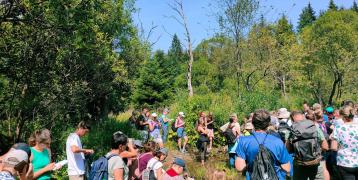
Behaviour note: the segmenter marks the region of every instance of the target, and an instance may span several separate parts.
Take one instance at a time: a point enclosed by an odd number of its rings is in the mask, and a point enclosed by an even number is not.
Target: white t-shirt
[[[152,169],[153,167],[154,174],[157,179],[157,175],[156,172],[158,169],[163,167],[163,166],[162,162],[159,161],[154,157],[150,159],[147,164],[147,168]]]
[[[81,149],[82,149],[82,145],[80,139],[80,137],[75,133],[71,133],[67,139],[66,144],[66,152],[68,163],[68,171],[67,169],[68,175],[81,175],[85,174],[84,158],[84,154],[82,153],[73,153],[71,150],[71,146],[75,145]]]

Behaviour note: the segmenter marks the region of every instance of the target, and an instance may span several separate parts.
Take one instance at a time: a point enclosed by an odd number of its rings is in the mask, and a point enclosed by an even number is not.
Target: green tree
[[[328,9],[329,10],[337,11],[338,10],[338,6],[334,3],[334,0],[330,0],[329,4]]]
[[[170,89],[168,86],[168,80],[164,73],[162,68],[160,65],[165,59],[165,55],[163,51],[158,51],[154,53],[154,57],[144,62],[144,63],[140,71],[140,75],[138,79],[137,79],[135,83],[135,87],[132,98],[136,106],[139,107],[147,106],[155,108],[165,106],[168,101],[170,97]]]
[[[301,32],[303,28],[307,26],[312,24],[316,19],[315,13],[312,7],[310,1],[307,6],[307,7],[304,8],[299,16],[299,21],[297,29],[298,29],[298,32]]]
[[[347,98],[356,93],[356,90],[352,89],[351,86],[357,85],[352,74],[357,71],[358,49],[358,16],[355,12],[345,10],[343,11],[330,11],[318,19],[316,23],[311,27],[308,28],[303,34],[303,40],[304,50],[306,53],[302,63],[305,65],[304,69],[312,92],[318,101],[324,104],[331,104],[343,97]],[[349,92],[344,89],[350,89]]]
[[[358,13],[358,6],[356,2],[357,1],[353,1],[353,4],[351,10],[352,10]]]

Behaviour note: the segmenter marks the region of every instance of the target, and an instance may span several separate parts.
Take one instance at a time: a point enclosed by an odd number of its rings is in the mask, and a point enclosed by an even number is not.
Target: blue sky
[[[136,0],[136,7],[140,10],[135,14],[133,16],[135,24],[139,26],[141,23],[145,33],[147,36],[152,26],[157,26],[152,32],[149,40],[152,42],[156,42],[151,49],[155,50],[160,49],[167,51],[170,46],[173,34],[176,32],[183,44],[184,41],[184,28],[170,16],[175,14],[168,4],[173,2],[173,0]],[[204,39],[212,37],[218,30],[218,24],[215,15],[216,9],[215,0],[183,0],[184,10],[188,20],[189,28],[193,41],[194,47]],[[330,0],[260,0],[260,14],[264,14],[265,19],[270,22],[275,22],[283,13],[287,16],[292,24],[296,27],[298,21],[299,15],[304,7],[310,2],[316,13],[317,16],[321,10],[326,10]],[[353,4],[353,0],[334,0],[337,6],[340,7],[350,8]]]

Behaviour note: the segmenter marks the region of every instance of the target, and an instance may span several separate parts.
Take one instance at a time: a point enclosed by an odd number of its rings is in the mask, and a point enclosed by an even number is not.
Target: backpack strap
[[[254,133],[252,133],[253,136],[256,141],[259,145],[263,145],[268,135],[268,133],[266,133],[265,137],[262,143],[260,143]]]
[[[105,156],[106,159],[109,160],[113,157],[118,156],[118,154],[111,154],[107,157]]]

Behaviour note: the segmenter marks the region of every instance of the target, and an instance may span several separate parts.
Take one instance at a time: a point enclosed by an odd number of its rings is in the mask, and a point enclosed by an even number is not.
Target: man
[[[250,180],[250,177],[253,172],[253,167],[255,158],[259,151],[259,143],[263,145],[267,149],[271,152],[274,160],[275,161],[273,165],[278,179],[281,180],[285,180],[285,176],[290,172],[290,157],[285,146],[282,141],[278,138],[272,135],[266,133],[266,130],[270,124],[270,114],[265,110],[258,110],[254,112],[252,123],[255,130],[250,136],[241,136],[238,140],[238,146],[236,150],[236,155],[235,166],[238,171],[242,171],[247,169],[246,178],[248,180]]]
[[[66,144],[66,152],[68,163],[68,170],[67,170],[69,177],[70,180],[84,180],[85,168],[84,160],[85,160],[84,154],[92,154],[95,152],[91,149],[83,149],[82,146],[80,138],[84,136],[89,132],[90,128],[90,127],[86,122],[82,121],[78,124],[76,131],[73,133],[71,133],[67,139]]]
[[[179,158],[175,158],[173,163],[170,169],[167,170],[165,174],[164,174],[162,179],[167,180],[184,180],[183,176],[182,175],[184,171],[186,166],[185,165],[185,161],[183,159]]]
[[[306,180],[308,179],[313,180],[324,179],[323,172],[323,163],[319,161],[322,159],[321,152],[322,149],[328,150],[328,146],[327,142],[324,137],[323,132],[315,126],[314,122],[305,119],[305,115],[298,111],[293,111],[291,115],[294,122],[292,129],[292,133],[286,139],[286,145],[288,150],[295,153],[294,156],[295,156],[293,166],[293,180]],[[311,147],[313,149],[306,149]]]
[[[31,151],[29,146],[27,144],[23,143],[18,143],[13,146],[9,151],[9,152],[2,156],[2,163],[0,169],[0,179],[3,180],[15,180],[17,176],[21,180],[32,180],[33,178],[33,167],[31,163],[29,163],[29,159],[31,155]]]
[[[149,134],[148,127],[149,125],[148,120],[149,118],[148,113],[150,114],[149,110],[147,109],[149,108],[143,108],[142,113],[139,117],[136,124],[137,129],[140,131],[141,136],[145,141],[146,143],[149,139]]]
[[[221,131],[223,131],[226,138],[227,143],[228,147],[229,157],[229,166],[232,168],[234,168],[235,164],[235,158],[236,160],[235,152],[236,148],[235,144],[236,140],[240,135],[240,125],[238,122],[238,118],[236,113],[234,113],[230,115],[229,122],[224,125],[221,127],[220,128]],[[231,140],[232,139],[234,140],[234,142],[230,142]],[[231,138],[231,133],[233,137],[234,138]]]

